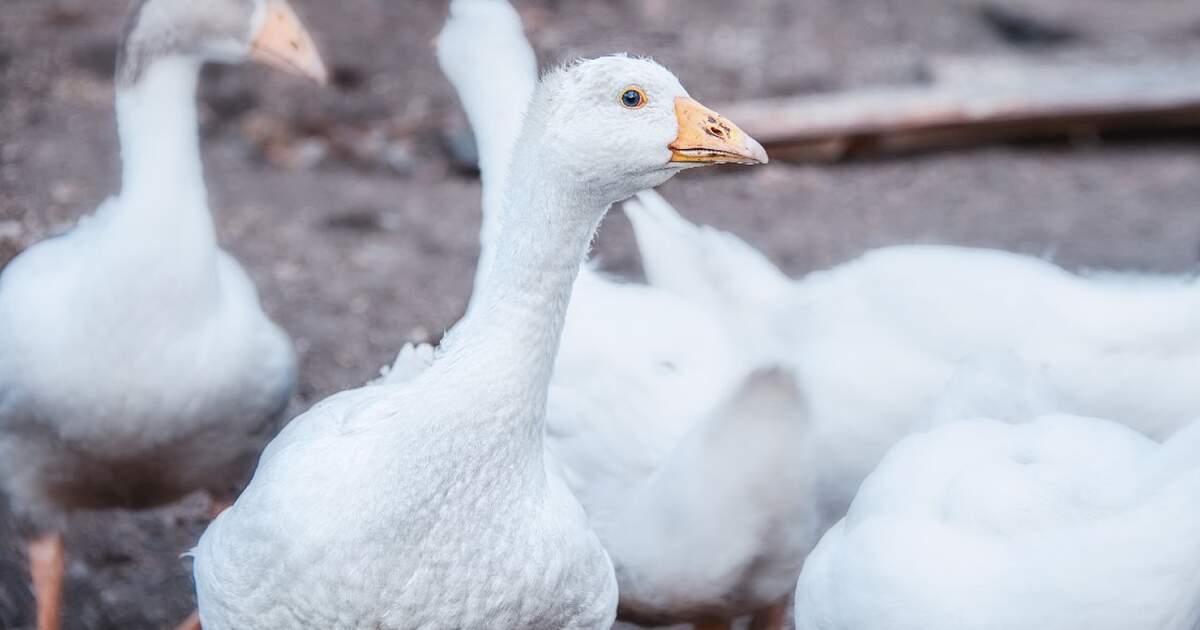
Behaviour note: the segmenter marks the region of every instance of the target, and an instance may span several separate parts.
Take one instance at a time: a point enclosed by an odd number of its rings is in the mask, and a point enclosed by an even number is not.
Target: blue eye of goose
[[[635,109],[644,105],[646,101],[646,97],[642,91],[634,88],[629,88],[621,95],[621,101],[624,106],[631,109]]]

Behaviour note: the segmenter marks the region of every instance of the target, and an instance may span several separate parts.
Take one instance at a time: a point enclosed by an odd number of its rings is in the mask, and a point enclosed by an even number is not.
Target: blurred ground
[[[249,268],[270,311],[294,337],[304,363],[295,413],[334,391],[366,381],[409,339],[436,338],[462,312],[476,253],[479,182],[448,159],[445,137],[461,140],[463,125],[453,94],[438,72],[429,43],[440,27],[445,6],[441,0],[296,0],[335,70],[335,88],[321,91],[260,69],[216,69],[206,74],[203,111],[207,176],[223,243]],[[678,177],[662,191],[692,219],[736,231],[794,274],[843,262],[868,248],[895,243],[942,242],[1001,247],[1051,257],[1067,265],[1167,271],[1194,270],[1200,251],[1200,157],[1194,137],[1113,142],[1081,137],[1062,144],[999,147],[830,166],[773,165]],[[619,50],[651,54],[677,71],[692,93],[705,103],[921,80],[926,62],[942,55],[1002,53],[1056,46],[1091,51],[1171,53],[1200,47],[1200,4],[1166,0],[1011,0],[987,6],[961,0],[517,0],[544,62]],[[93,209],[118,183],[110,72],[126,0],[3,0],[0,9],[0,266],[22,246],[69,227],[76,217]],[[70,533],[68,630],[138,630],[171,627],[193,607],[187,563],[178,559],[203,529],[206,501],[198,498],[173,507],[142,515],[80,515]],[[12,526],[0,512],[0,629],[28,625],[30,594]],[[598,251],[610,269],[637,272],[626,220],[616,212],[602,229]]]

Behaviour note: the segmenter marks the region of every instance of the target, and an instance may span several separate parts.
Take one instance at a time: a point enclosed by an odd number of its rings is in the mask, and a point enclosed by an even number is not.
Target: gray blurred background
[[[259,68],[211,68],[202,85],[202,129],[210,195],[222,242],[254,275],[267,309],[293,335],[302,360],[301,384],[292,414],[334,392],[373,377],[405,341],[435,340],[463,311],[477,250],[479,183],[470,166],[470,138],[451,88],[440,75],[430,43],[445,17],[443,0],[292,0],[315,34],[334,73],[334,85],[323,91]],[[662,190],[690,219],[736,232],[796,275],[844,262],[873,247],[899,243],[954,243],[1005,248],[1051,258],[1073,268],[1094,267],[1174,272],[1195,270],[1200,253],[1200,152],[1193,132],[1111,137],[1080,134],[1061,139],[828,164],[772,163],[769,167],[684,174]],[[1200,2],[1160,0],[737,0],[516,0],[544,65],[595,53],[626,51],[652,55],[676,71],[693,95],[707,104],[921,82],[937,58],[981,55],[1180,56],[1200,51]],[[119,186],[110,73],[127,0],[0,0],[0,266],[24,246],[67,228]],[[141,515],[79,515],[68,536],[68,630],[159,629],[178,623],[193,607],[187,563],[179,559],[203,529],[206,499],[197,499]],[[31,596],[15,530],[0,507],[0,630],[29,625]],[[625,219],[617,211],[604,223],[597,251],[607,269],[637,277],[638,263]]]

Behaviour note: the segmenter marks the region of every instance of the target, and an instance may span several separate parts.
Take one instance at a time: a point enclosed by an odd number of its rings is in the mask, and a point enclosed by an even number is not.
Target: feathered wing
[[[1055,630],[1117,630],[1134,627],[1161,630],[1192,630],[1200,619],[1200,571],[1200,512],[1193,498],[1200,487],[1200,422],[1193,423],[1162,446],[1129,429],[1107,421],[1067,416],[1046,416],[1018,426],[984,420],[953,423],[899,442],[864,483],[847,516],[825,535],[807,561],[797,589],[796,622],[800,630],[980,630],[1027,627]]]
[[[1114,418],[1156,438],[1168,435],[1200,408],[1200,392],[1191,376],[1200,370],[1200,285],[1188,278],[1081,276],[1040,260],[1007,252],[944,246],[900,246],[877,250],[835,269],[810,275],[802,282],[815,308],[826,313],[812,332],[810,347],[853,348],[868,327],[880,337],[868,348],[879,355],[879,348],[894,347],[909,355],[905,363],[932,362],[951,370],[964,360],[1005,372],[1004,362],[1026,365],[1025,375],[1035,374],[1040,394],[1050,394],[1055,407],[1031,409],[1033,413],[1064,410],[1083,415]],[[940,380],[917,384],[934,400],[946,382]],[[930,407],[919,412],[927,420]]]
[[[622,597],[622,609],[629,618],[649,622],[666,621],[688,608],[696,618],[727,611],[746,610],[787,597],[806,554],[817,541],[818,527],[816,457],[806,451],[811,430],[806,402],[791,372],[771,366],[754,372],[721,404],[687,433],[657,467],[644,479],[597,525],[612,555],[623,560],[617,564],[618,580],[629,592]]]

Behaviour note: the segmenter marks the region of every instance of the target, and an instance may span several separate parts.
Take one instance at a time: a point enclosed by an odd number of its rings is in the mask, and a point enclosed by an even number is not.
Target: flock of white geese
[[[508,0],[453,0],[437,53],[477,135],[483,181],[481,255],[469,311],[437,347],[407,346],[380,380],[330,397],[268,436],[291,394],[298,372],[289,339],[263,312],[246,272],[217,245],[200,160],[195,99],[201,64],[252,59],[323,82],[326,73],[312,40],[285,0],[140,0],[132,10],[118,59],[116,108],[123,164],[122,189],[69,233],[29,248],[0,274],[0,485],[26,530],[38,630],[61,627],[66,516],[78,509],[145,508],[208,490],[221,510],[192,552],[199,612],[180,626],[213,630],[473,628],[609,628],[615,620],[724,629],[746,615],[752,627],[821,630],[1197,630],[1200,618],[1200,422],[1200,306],[1200,282],[1189,278],[1075,275],[1042,261],[1000,252],[948,247],[896,247],[794,281],[734,235],[690,224],[651,189],[690,166],[766,163],[766,152],[734,124],[696,102],[670,72],[650,60],[620,55],[573,62],[538,77],[535,58]],[[605,212],[624,199],[645,266],[646,284],[612,280],[585,264],[589,245]],[[253,478],[234,503],[229,489],[253,469]]]

